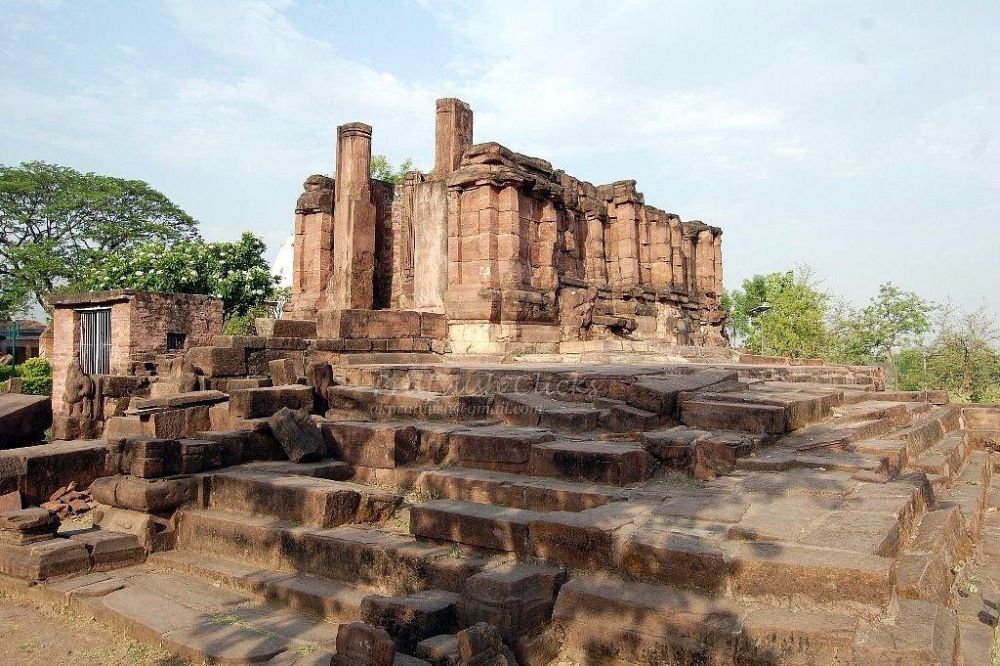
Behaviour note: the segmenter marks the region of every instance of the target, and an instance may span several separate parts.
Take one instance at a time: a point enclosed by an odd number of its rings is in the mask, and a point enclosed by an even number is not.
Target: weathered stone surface
[[[38,441],[52,423],[52,410],[51,401],[48,396],[41,396],[0,393],[0,449],[14,447]]]
[[[96,529],[75,532],[69,535],[70,539],[82,544],[86,547],[90,560],[92,571],[105,571],[140,563],[145,559],[145,552],[136,535]]]
[[[360,622],[356,622],[348,624],[341,624],[336,641],[337,651],[333,658],[332,666],[392,666],[396,650],[395,645],[389,635],[384,629]]]
[[[294,410],[283,408],[268,419],[268,423],[274,436],[278,439],[289,458],[293,462],[308,462],[319,459],[325,451],[325,443],[322,433],[306,410]]]
[[[459,654],[462,666],[519,666],[513,653],[504,643],[501,634],[497,628],[484,622],[480,622],[458,633]]]
[[[399,649],[412,652],[421,640],[453,630],[455,626],[455,605],[459,596],[453,593],[432,590],[417,593],[403,597],[395,597],[375,595],[364,598],[361,609],[363,621],[385,628],[395,641]]]
[[[52,577],[86,571],[91,564],[86,547],[82,544],[69,539],[54,538],[23,545],[19,545],[0,542],[0,573],[28,580],[42,580]]]
[[[313,408],[313,390],[310,386],[296,385],[292,386],[279,386],[239,390],[233,391],[230,395],[230,412],[234,418],[249,419],[269,417],[286,407],[293,410],[302,409],[309,411]]]
[[[16,480],[25,505],[37,505],[48,500],[55,491],[75,481],[80,488],[88,486],[93,480],[105,474],[105,459],[107,450],[103,441],[75,441],[71,442],[53,442],[45,445],[0,451],[0,478],[3,468],[9,468]]]
[[[216,377],[226,377],[239,376],[247,374],[247,361],[245,351],[241,348],[207,347],[194,347],[188,350],[186,354],[187,360],[204,375]]]
[[[170,512],[195,498],[197,494],[197,484],[194,478],[156,479],[145,479],[130,475],[122,475],[99,478],[89,487],[93,498],[99,503],[115,507],[150,513],[159,513]]]
[[[338,459],[352,464],[380,468],[392,468],[410,463],[416,459],[419,453],[420,437],[415,427],[409,424],[393,422],[377,423],[344,421],[339,423],[326,421],[321,427],[330,455]]]
[[[60,520],[55,513],[43,508],[30,508],[13,510],[0,514],[0,543],[7,543],[17,545],[24,545],[47,540],[53,538],[60,525]]]
[[[496,568],[488,569],[470,578],[463,588],[457,607],[459,626],[469,627],[480,622],[485,622],[496,627],[505,641],[510,643],[516,639],[529,636],[540,631],[550,618],[556,595],[565,575],[563,570],[555,567],[536,564],[509,564]]]
[[[310,320],[256,318],[254,322],[257,335],[269,338],[277,337],[282,338],[316,338],[316,321]]]

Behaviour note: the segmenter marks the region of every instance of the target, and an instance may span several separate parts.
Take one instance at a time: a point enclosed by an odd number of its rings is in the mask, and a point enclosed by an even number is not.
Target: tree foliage
[[[216,296],[223,300],[226,318],[245,315],[265,301],[275,298],[277,278],[271,274],[268,263],[264,257],[265,244],[251,233],[245,232],[237,242],[205,242],[201,240],[187,240],[168,245],[164,243],[153,243],[122,249],[109,255],[103,263],[92,268],[85,276],[80,287],[96,290],[123,288],[164,292],[196,293]]]
[[[981,308],[969,313],[959,313],[950,305],[944,307],[938,319],[935,335],[928,343],[902,349],[896,357],[896,367],[899,379],[899,387],[905,390],[942,389],[947,391],[952,399],[961,402],[1000,402],[1000,351],[997,347],[1000,336],[995,318]]]
[[[370,166],[370,177],[376,179],[386,181],[392,183],[397,183],[401,181],[404,174],[413,169],[413,160],[408,158],[401,163],[398,168],[394,168],[385,155],[381,154],[376,154],[372,156]]]
[[[166,197],[145,182],[81,172],[71,168],[35,161],[12,167],[0,165],[0,317],[9,317],[23,311],[32,300],[40,304],[44,295],[60,285],[79,281],[91,267],[104,262],[109,255],[124,252],[151,242],[167,243],[198,238],[195,221]]]
[[[723,305],[728,307],[730,321],[734,331],[746,347],[755,353],[799,357],[815,357],[823,354],[827,332],[824,316],[828,296],[812,284],[811,273],[806,267],[797,273],[791,271],[754,276],[743,281],[742,288],[726,295]]]
[[[930,316],[934,309],[933,305],[913,292],[905,291],[888,282],[880,285],[878,292],[864,308],[856,311],[849,308],[835,317],[834,328],[835,334],[833,355],[846,362],[865,364],[894,363],[894,351],[902,346],[915,343],[931,329]]]

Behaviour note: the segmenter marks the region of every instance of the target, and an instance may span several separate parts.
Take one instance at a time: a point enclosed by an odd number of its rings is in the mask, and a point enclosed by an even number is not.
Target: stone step
[[[643,481],[651,477],[655,469],[655,461],[641,445],[628,443],[560,440],[535,444],[531,449],[530,460],[530,472],[535,475],[622,486]]]
[[[734,385],[737,379],[737,372],[728,370],[712,369],[697,371],[689,374],[642,376],[627,386],[624,391],[624,399],[628,405],[645,411],[664,416],[677,416],[678,398],[682,392],[700,391],[713,387]]]
[[[355,483],[289,474],[258,472],[243,469],[214,474],[209,477],[207,505],[216,509],[255,516],[266,516],[316,527],[331,527],[352,523],[381,523],[391,518],[402,501],[400,494]]]
[[[522,554],[527,553],[529,546],[529,523],[540,515],[536,512],[500,506],[455,500],[441,499],[421,503],[410,507],[410,531],[414,536],[457,543],[484,549]]]
[[[290,522],[225,512],[213,509],[183,510],[179,517],[177,542],[180,550],[211,555],[253,566],[269,569],[288,570],[364,586],[377,586],[392,594],[430,588],[458,591],[467,577],[479,571],[486,563],[480,558],[456,557],[451,548],[420,541],[409,535],[372,528],[345,526],[327,529],[303,527]]]
[[[338,628],[336,624],[316,617],[267,606],[258,597],[222,588],[197,575],[174,570],[154,570],[149,567],[136,567],[115,572],[101,579],[89,576],[61,580],[47,585],[52,592],[62,595],[71,608],[82,614],[124,631],[133,638],[144,643],[159,644],[183,662],[235,664],[261,663],[284,656],[327,655],[327,661],[334,650]]]
[[[943,490],[959,472],[964,464],[969,451],[969,444],[965,431],[953,431],[945,436],[942,441],[923,452],[911,466],[926,473],[936,492]]]
[[[320,427],[330,455],[335,458],[353,465],[378,468],[393,468],[409,464],[416,461],[420,454],[420,434],[411,422],[391,421],[380,422],[360,421],[334,421],[328,420],[321,423]]]
[[[755,404],[783,407],[785,420],[784,431],[796,430],[823,419],[830,415],[833,409],[842,402],[842,393],[837,392],[825,393],[811,393],[800,391],[776,390],[765,386],[759,388],[755,386],[745,392],[718,392],[706,391],[695,394],[693,398],[700,401],[754,405]]]
[[[941,508],[957,507],[961,510],[966,534],[974,542],[979,540],[980,531],[990,503],[990,491],[993,473],[995,454],[988,451],[976,450],[968,454],[965,464],[953,480],[950,486],[940,493],[937,506]]]
[[[776,663],[776,654],[786,663],[851,663],[854,640],[861,621],[856,616],[809,608],[788,609],[769,606],[749,606],[724,599],[706,597],[697,593],[665,586],[623,581],[615,578],[577,576],[561,587],[553,615],[553,623],[564,637],[563,648],[576,663],[683,664]]]
[[[452,458],[462,466],[511,472],[527,472],[530,466],[532,449],[535,445],[551,441],[556,437],[548,429],[506,426],[484,426],[464,429],[449,434],[449,445]]]
[[[449,499],[485,503],[535,511],[581,511],[621,499],[621,488],[613,485],[568,481],[551,478],[464,468],[451,467],[442,469],[432,468],[420,471],[412,485],[415,489],[436,499]]]
[[[346,621],[350,621],[361,618],[362,599],[377,592],[371,588],[355,586],[315,576],[303,575],[288,571],[272,570],[247,565],[204,554],[180,550],[155,553],[149,559],[150,563],[162,568],[198,576],[236,591],[256,595],[270,603],[298,611]]]
[[[350,413],[361,414],[374,419],[420,418],[425,419],[469,419],[481,418],[489,412],[491,400],[487,395],[446,395],[432,391],[409,389],[390,389],[361,386],[331,386],[326,391],[326,396],[331,412],[338,414]]]
[[[922,453],[942,440],[946,434],[960,428],[960,410],[952,406],[943,406],[935,409],[915,420],[912,425],[894,433],[888,438],[906,442],[908,459],[916,460]]]
[[[574,403],[557,400],[538,393],[500,393],[493,398],[492,414],[508,425],[527,426],[538,426],[561,432],[579,433],[597,429],[602,411],[587,403]]]
[[[713,401],[692,398],[683,401],[680,408],[680,421],[686,425],[705,430],[728,430],[758,434],[779,435],[787,431],[785,407],[767,404]]]

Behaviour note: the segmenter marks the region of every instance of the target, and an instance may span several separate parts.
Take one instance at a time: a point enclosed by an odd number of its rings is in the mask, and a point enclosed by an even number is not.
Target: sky
[[[280,0],[0,1],[0,164],[44,160],[95,172],[146,180],[200,221],[202,233],[209,240],[235,239],[247,228],[264,238],[273,257],[291,232],[294,203],[308,174],[333,172],[335,127],[358,120],[374,126],[373,148],[396,164],[409,157],[424,171],[433,167],[434,99],[457,96],[473,105],[476,142],[497,141],[596,184],[634,178],[651,205],[724,228],[723,253],[727,289],[755,273],[788,270],[808,263],[829,292],[860,305],[886,280],[936,301],[950,298],[962,307],[1000,309],[1000,2],[952,0],[693,2],[548,0],[490,2],[425,0],[318,2]]]

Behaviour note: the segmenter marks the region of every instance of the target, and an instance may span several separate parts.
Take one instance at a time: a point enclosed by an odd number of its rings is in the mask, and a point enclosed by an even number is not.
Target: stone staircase
[[[866,388],[788,381],[743,381],[732,371],[701,367],[681,374],[658,368],[523,368],[354,366],[342,368],[341,385],[326,392],[330,410],[321,424],[330,459],[314,463],[258,462],[201,473],[197,498],[176,514],[176,549],[151,555],[147,564],[199,585],[219,585],[239,598],[237,615],[270,603],[268,613],[290,613],[308,628],[360,619],[385,628],[398,645],[398,664],[455,664],[455,633],[481,620],[497,626],[523,664],[688,664],[984,664],[982,627],[953,611],[956,586],[985,531],[996,530],[995,455],[983,446],[999,428],[982,413],[970,417],[958,406],[881,399]],[[272,647],[274,663],[313,663],[296,654],[303,638],[281,634]],[[215,659],[228,656],[239,642],[209,645],[189,637],[179,651]],[[619,429],[615,409],[650,428]],[[334,646],[328,636],[316,643],[316,654],[328,656]],[[103,609],[128,622],[126,608]]]

